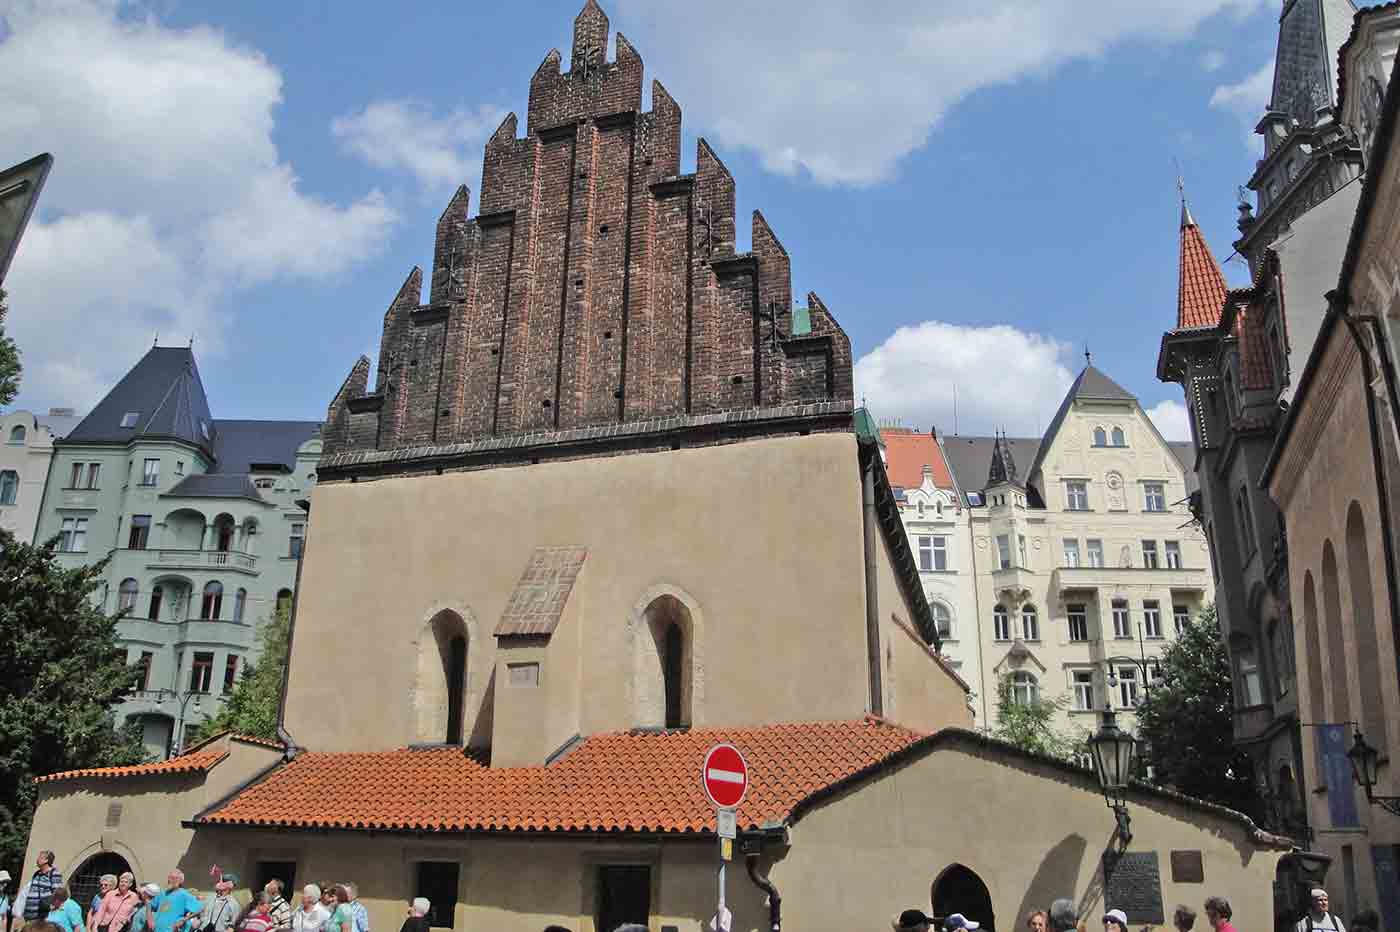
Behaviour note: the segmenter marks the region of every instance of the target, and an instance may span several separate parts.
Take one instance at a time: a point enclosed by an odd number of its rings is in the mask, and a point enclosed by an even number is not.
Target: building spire
[[[1196,222],[1190,212],[1185,192],[1184,178],[1178,173],[1177,184],[1181,206],[1181,217],[1180,228],[1184,229],[1189,226],[1195,226]]]
[[[1177,330],[1212,326],[1219,322],[1227,292],[1222,272],[1199,228],[1191,216],[1183,198],[1180,243],[1178,313]]]

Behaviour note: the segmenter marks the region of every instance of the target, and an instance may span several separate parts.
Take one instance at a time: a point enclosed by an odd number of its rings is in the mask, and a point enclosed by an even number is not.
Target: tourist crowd
[[[156,883],[139,884],[131,872],[101,877],[99,890],[89,904],[79,904],[72,895],[50,851],[40,851],[33,876],[12,900],[8,897],[9,873],[0,870],[0,932],[243,932],[370,932],[368,910],[359,901],[355,883],[305,884],[295,906],[283,896],[283,882],[273,878],[242,903],[235,891],[240,886],[237,875],[213,869],[214,893],[205,899],[185,888],[185,875],[179,868],[169,872],[163,887]],[[400,932],[428,932],[431,903],[422,897],[413,900]]]

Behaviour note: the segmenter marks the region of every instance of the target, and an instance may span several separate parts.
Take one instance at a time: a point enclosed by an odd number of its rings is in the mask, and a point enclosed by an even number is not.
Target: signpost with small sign
[[[702,769],[702,785],[707,797],[716,809],[716,834],[720,843],[720,855],[718,873],[718,907],[715,920],[715,929],[721,929],[726,915],[726,864],[732,857],[733,842],[737,837],[737,809],[745,797],[748,784],[748,765],[740,751],[731,744],[718,744],[707,753]]]

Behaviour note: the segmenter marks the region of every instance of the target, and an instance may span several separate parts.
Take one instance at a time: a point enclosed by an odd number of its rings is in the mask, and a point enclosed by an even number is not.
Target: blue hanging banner
[[[1376,878],[1376,884],[1384,928],[1393,932],[1400,930],[1400,865],[1397,865],[1397,848],[1390,846],[1372,846],[1372,852]]]
[[[1348,746],[1348,724],[1328,724],[1317,727],[1317,750],[1320,770],[1326,786],[1328,808],[1332,828],[1350,828],[1359,827],[1359,816],[1355,796],[1354,778],[1350,760],[1347,756]]]

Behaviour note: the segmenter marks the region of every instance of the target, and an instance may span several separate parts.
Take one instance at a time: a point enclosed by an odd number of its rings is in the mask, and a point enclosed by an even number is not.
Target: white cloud
[[[55,154],[55,166],[8,277],[11,331],[18,339],[26,367],[21,405],[34,398],[89,407],[124,372],[159,330],[164,342],[182,341],[195,332],[204,355],[222,353],[237,310],[231,292],[241,285],[277,279],[331,277],[378,250],[397,217],[377,191],[343,207],[305,194],[273,141],[274,114],[282,99],[282,75],[264,56],[207,27],[171,29],[143,9],[108,0],[0,0],[0,149],[0,165],[12,164],[43,150]]]
[[[475,189],[479,184],[483,146],[504,117],[504,111],[492,106],[482,106],[475,111],[457,110],[444,116],[435,116],[426,104],[410,100],[388,100],[371,103],[359,112],[336,118],[332,124],[332,131],[346,149],[379,168],[408,171],[426,192],[439,191],[465,183]]]
[[[1171,42],[1189,37],[1204,20],[1223,12],[1243,15],[1261,7],[1266,0],[988,0],[974,4],[953,0],[902,3],[835,0],[818,5],[801,0],[698,5],[687,0],[620,0],[617,18],[637,46],[663,67],[653,70],[702,128],[724,146],[752,148],[768,169],[789,174],[803,169],[823,184],[871,184],[892,176],[901,157],[922,146],[950,109],[980,89],[1043,76],[1067,62],[1099,56],[1109,48],[1129,42]]]
[[[1169,441],[1190,441],[1192,437],[1187,409],[1182,402],[1169,399],[1160,402],[1147,411],[1148,416],[1165,439]]]
[[[856,396],[864,398],[875,415],[882,419],[896,417],[906,425],[924,428],[935,426],[950,433],[954,428],[954,391],[957,398],[957,429],[966,435],[1004,429],[1011,434],[1032,435],[1046,428],[1075,375],[1062,361],[1072,349],[1066,343],[1007,325],[966,326],[936,321],[927,321],[898,329],[890,338],[857,361],[854,368]]]
[[[1217,49],[1210,49],[1203,54],[1201,60],[1201,65],[1203,70],[1209,73],[1213,73],[1221,69],[1225,64],[1227,60],[1225,53],[1221,50]]]
[[[1235,116],[1245,133],[1245,145],[1252,150],[1260,147],[1257,135],[1252,132],[1270,102],[1275,64],[1270,61],[1237,83],[1217,86],[1213,92],[1209,102],[1210,107]]]

